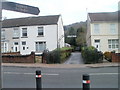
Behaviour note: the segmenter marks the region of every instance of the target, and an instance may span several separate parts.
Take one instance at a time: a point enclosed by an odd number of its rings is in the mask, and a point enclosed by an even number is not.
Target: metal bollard
[[[83,77],[83,90],[90,90],[90,79],[88,74],[84,74]]]
[[[36,90],[42,90],[42,88],[41,77],[42,77],[41,72],[42,71],[38,70],[36,72]]]

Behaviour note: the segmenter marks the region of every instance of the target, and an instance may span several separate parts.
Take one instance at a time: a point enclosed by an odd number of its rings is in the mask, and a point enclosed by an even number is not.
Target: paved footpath
[[[75,52],[71,53],[71,54],[70,58],[63,64],[84,64],[82,57],[80,52]]]
[[[27,67],[27,68],[31,67],[34,68],[39,67],[43,68],[41,67],[46,68],[84,68],[88,67],[92,68],[105,67],[118,67],[119,66],[118,63],[105,63],[91,64],[38,64],[40,63],[31,64],[17,63],[2,63],[2,66],[11,67]]]

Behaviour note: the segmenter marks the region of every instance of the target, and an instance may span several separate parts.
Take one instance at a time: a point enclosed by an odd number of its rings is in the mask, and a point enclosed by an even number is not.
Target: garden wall
[[[35,63],[35,53],[33,52],[32,51],[30,55],[25,55],[15,54],[11,53],[13,54],[8,53],[10,54],[2,54],[2,62],[5,63]]]
[[[112,62],[120,62],[120,53],[112,53]]]

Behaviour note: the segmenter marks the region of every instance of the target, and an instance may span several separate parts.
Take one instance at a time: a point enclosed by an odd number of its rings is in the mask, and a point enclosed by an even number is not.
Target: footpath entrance
[[[69,57],[68,60],[63,64],[84,64],[83,59],[80,52],[75,52],[71,53],[70,59]]]

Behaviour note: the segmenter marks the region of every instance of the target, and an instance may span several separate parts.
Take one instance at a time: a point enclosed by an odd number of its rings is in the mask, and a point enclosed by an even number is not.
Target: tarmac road
[[[42,72],[42,87],[45,88],[82,88],[82,75],[85,74],[89,74],[90,76],[91,84],[91,88],[118,88],[118,67],[103,67],[95,68],[97,67],[89,68],[91,67],[77,68],[49,68],[41,67],[43,68],[35,67],[21,67],[3,66],[3,82],[3,88],[36,88],[35,80],[35,71],[37,70],[41,70]]]

